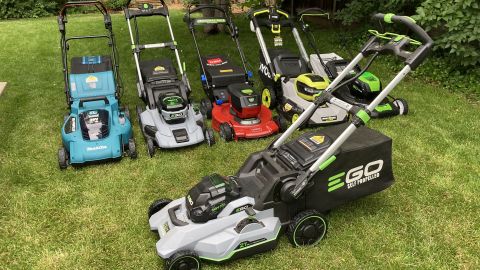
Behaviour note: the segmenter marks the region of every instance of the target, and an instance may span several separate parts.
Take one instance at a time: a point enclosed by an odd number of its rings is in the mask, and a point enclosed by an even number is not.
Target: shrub
[[[57,11],[59,3],[64,1],[42,0],[25,0],[21,1],[15,0],[0,0],[0,19],[15,18],[35,18],[49,15]]]

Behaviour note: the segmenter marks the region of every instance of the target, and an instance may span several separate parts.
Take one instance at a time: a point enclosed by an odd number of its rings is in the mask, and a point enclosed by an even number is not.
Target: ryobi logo
[[[268,68],[265,64],[261,63],[259,69],[260,72],[264,74],[264,75],[270,79],[272,79],[272,76],[268,69]]]
[[[348,189],[354,188],[359,185],[370,181],[380,177],[380,171],[382,170],[384,162],[383,160],[378,160],[367,163],[364,167],[363,165],[355,167],[351,169],[345,174],[345,172],[340,173],[333,176],[328,179],[328,193],[338,189],[342,187],[346,184]],[[342,179],[344,175],[345,178],[343,182]]]

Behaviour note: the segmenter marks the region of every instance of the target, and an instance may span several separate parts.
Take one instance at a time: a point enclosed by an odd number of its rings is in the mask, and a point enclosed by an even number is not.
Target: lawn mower
[[[213,130],[207,127],[199,110],[192,105],[189,98],[191,91],[190,85],[181,60],[171,25],[168,7],[163,0],[157,2],[151,1],[128,1],[124,10],[132,45],[132,49],[137,71],[137,86],[139,97],[143,99],[147,105],[145,110],[137,106],[138,121],[147,144],[147,149],[151,158],[154,154],[157,148],[176,148],[195,145],[205,141],[211,147],[215,142]],[[153,44],[140,44],[139,27],[136,18],[143,17],[151,17],[153,16],[165,17],[167,22],[171,41]],[[178,69],[181,79],[178,78],[177,70],[169,58],[162,58],[150,60],[141,60],[141,52],[150,49],[159,49],[166,48],[174,52]],[[133,32],[131,22],[133,18],[135,35]]]
[[[188,193],[185,197],[174,200],[162,199],[152,202],[148,211],[150,229],[158,232],[160,238],[156,245],[158,255],[166,260],[166,269],[200,269],[201,260],[221,262],[263,252],[274,248],[282,232],[286,232],[289,240],[296,247],[316,244],[326,236],[328,225],[325,214],[339,205],[387,189],[394,181],[392,166],[392,139],[365,126],[370,119],[371,113],[405,76],[421,64],[431,49],[433,42],[424,30],[407,17],[390,14],[376,14],[372,18],[405,25],[425,43],[414,47],[417,42],[405,35],[375,33],[365,45],[361,51],[285,132],[264,150],[250,155],[235,175],[225,177],[215,174],[204,177]],[[404,61],[405,66],[372,102],[365,108],[340,101],[332,93],[354,80],[366,71],[376,57],[382,54],[392,54]],[[309,132],[287,142],[290,136],[314,114],[316,110],[326,102],[335,103],[353,115],[351,123],[325,127],[320,130]],[[366,66],[352,78],[342,81],[364,57],[371,57]],[[389,40],[383,39],[389,35]]]
[[[326,89],[330,82],[328,78],[313,74],[309,59],[296,26],[287,13],[274,7],[270,7],[253,12],[249,14],[251,31],[256,33],[256,36],[260,45],[260,61],[259,74],[264,86],[262,93],[262,104],[269,108],[273,108],[277,107],[278,112],[291,122],[295,122],[307,107],[312,104],[316,96]],[[330,103],[324,103],[315,113],[303,126],[309,126],[335,124],[345,122],[348,118],[348,113],[342,109]],[[293,35],[296,44],[300,52],[300,56],[283,47],[283,39],[281,35],[283,27],[290,29]],[[274,35],[274,48],[268,48],[261,31],[262,27],[269,29]]]
[[[212,128],[220,132],[221,137],[227,141],[242,139],[250,139],[264,137],[284,131],[287,126],[286,121],[279,117],[272,117],[271,111],[261,104],[260,96],[253,88],[253,83],[249,80],[253,73],[246,69],[246,61],[238,39],[239,31],[226,10],[222,6],[212,5],[198,5],[189,7],[184,19],[188,26],[193,38],[201,68],[201,78],[202,84],[208,98],[201,101],[200,110],[207,118],[212,119]],[[213,24],[221,24],[225,25],[234,41],[242,62],[242,67],[237,66],[228,56],[218,54],[202,56],[196,37],[196,27],[212,25]],[[213,10],[222,15],[218,17],[197,17],[196,13],[206,10]]]
[[[323,16],[329,18],[330,14],[318,8],[310,8],[299,12],[298,16],[301,27],[307,38],[310,45],[315,53],[310,55],[310,60],[314,73],[324,77],[328,77],[331,80],[335,79],[342,70],[348,65],[349,61],[344,59],[335,53],[320,54],[318,48],[315,44],[313,34],[310,29],[310,25],[305,20],[309,18]],[[357,105],[365,108],[382,90],[382,85],[380,79],[371,72],[366,71],[356,80],[334,93],[335,96],[349,103]],[[406,115],[408,112],[408,104],[404,99],[387,96],[371,113],[371,118],[381,118],[399,115]],[[358,64],[346,78],[352,77],[362,69]]]
[[[119,101],[121,90],[121,81],[118,71],[118,59],[116,45],[112,27],[111,18],[105,6],[100,1],[81,1],[77,2],[67,2],[61,10],[58,19],[58,23],[61,36],[61,43],[66,99],[71,113],[65,116],[62,128],[62,136],[63,146],[58,152],[58,162],[61,169],[65,169],[69,164],[76,165],[103,160],[120,158],[126,153],[132,158],[136,158],[137,154],[134,140],[132,134],[132,130],[128,108],[119,108]],[[78,7],[94,7],[102,13],[107,34],[99,35],[77,36],[66,37],[67,10]],[[111,49],[111,56],[94,56],[72,57],[69,69],[68,56],[71,41],[94,39],[108,39],[108,44]]]

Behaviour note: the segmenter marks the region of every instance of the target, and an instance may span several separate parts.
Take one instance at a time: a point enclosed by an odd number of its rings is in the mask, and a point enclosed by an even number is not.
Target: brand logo
[[[237,208],[232,212],[234,213],[238,213],[243,211],[252,205],[248,204]]]
[[[194,203],[190,195],[189,196],[188,194],[187,199],[190,205],[193,205]]]
[[[87,151],[91,151],[104,150],[108,148],[107,146],[101,145],[103,146],[88,147],[86,149]]]
[[[90,76],[86,78],[86,82],[89,88],[93,89],[97,88],[97,86],[98,78],[94,76]]]
[[[380,177],[380,173],[383,167],[384,161],[382,160],[377,160],[368,163],[368,164],[355,167],[351,169],[345,174],[345,172],[340,173],[333,176],[328,179],[328,193],[338,189],[342,187],[346,184],[348,190],[350,189]],[[342,179],[344,175],[346,179]]]
[[[272,79],[272,75],[270,73],[268,68],[265,64],[261,63],[260,66],[259,71],[264,74],[264,75],[270,79]]]
[[[156,66],[154,69],[154,71],[158,72],[165,71],[165,68],[162,66]]]
[[[165,223],[163,224],[163,228],[166,234],[167,232],[168,234],[168,232],[170,229],[169,225],[167,224],[169,223]]]
[[[256,240],[250,241],[245,241],[240,243],[236,248],[236,250],[239,249],[243,249],[259,243],[263,242],[267,240],[266,238],[261,238]]]
[[[207,62],[208,65],[219,65],[223,63],[223,60],[220,58],[211,58],[213,59],[208,59]]]

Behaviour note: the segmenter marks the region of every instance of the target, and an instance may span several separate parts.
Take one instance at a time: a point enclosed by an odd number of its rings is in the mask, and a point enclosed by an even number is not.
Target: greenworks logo
[[[211,24],[222,23],[226,23],[226,20],[224,19],[199,19],[195,22],[198,24]]]
[[[382,160],[378,160],[367,163],[364,167],[363,165],[352,168],[347,173],[343,172],[328,178],[328,192],[334,191],[346,185],[347,185],[347,189],[350,189],[380,177],[380,173],[383,167],[384,161]],[[346,177],[343,179],[344,175]]]

